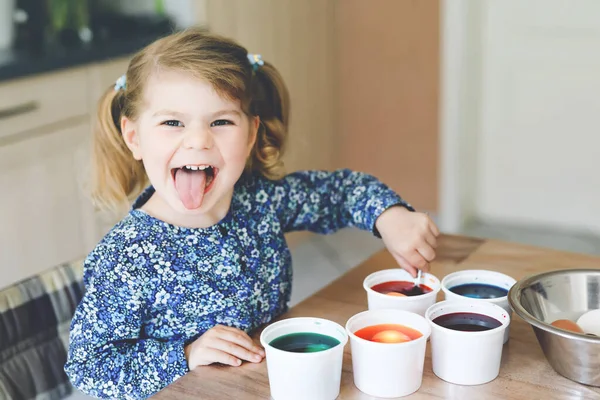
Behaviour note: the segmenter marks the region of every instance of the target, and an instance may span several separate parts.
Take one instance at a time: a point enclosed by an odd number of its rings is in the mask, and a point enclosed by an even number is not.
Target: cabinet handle
[[[3,109],[0,109],[0,120],[18,116],[21,115],[32,112],[39,109],[39,103],[36,101],[30,101],[15,106]]]

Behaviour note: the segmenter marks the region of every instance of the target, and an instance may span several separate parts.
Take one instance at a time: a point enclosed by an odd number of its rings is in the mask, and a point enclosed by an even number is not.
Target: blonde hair
[[[279,72],[268,61],[254,69],[249,61],[247,50],[232,40],[194,28],[172,34],[156,41],[137,53],[132,59],[126,73],[126,89],[116,90],[111,84],[99,102],[97,122],[93,142],[92,171],[92,197],[99,208],[119,210],[142,191],[148,181],[142,162],[134,159],[121,134],[120,122],[122,117],[136,120],[142,106],[144,85],[158,69],[181,72],[209,82],[219,94],[227,98],[240,101],[242,109],[247,115],[260,117],[260,123],[255,144],[247,161],[246,172],[257,172],[269,179],[277,179],[283,175],[283,152],[287,137],[290,104],[288,91]]]

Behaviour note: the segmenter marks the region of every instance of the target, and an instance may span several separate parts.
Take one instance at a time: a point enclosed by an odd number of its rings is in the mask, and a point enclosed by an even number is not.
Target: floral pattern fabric
[[[290,299],[292,279],[291,257],[284,235],[287,231],[304,230],[325,234],[350,226],[373,232],[376,218],[388,207],[400,205],[412,210],[411,206],[385,185],[369,175],[346,170],[332,172],[316,171],[297,172],[273,182],[257,175],[243,176],[236,185],[230,209],[226,217],[216,225],[201,229],[177,227],[156,219],[138,208],[155,192],[151,186],[136,200],[129,214],[108,233],[86,259],[84,269],[85,295],[76,310],[71,326],[69,354],[65,369],[72,383],[83,392],[98,398],[140,399],[149,397],[188,372],[183,347],[217,324],[235,327],[250,333],[286,311]]]

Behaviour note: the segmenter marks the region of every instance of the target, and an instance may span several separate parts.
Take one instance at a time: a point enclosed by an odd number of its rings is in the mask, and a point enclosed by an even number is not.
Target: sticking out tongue
[[[175,186],[181,200],[184,205],[187,209],[196,209],[200,207],[202,203],[205,191],[206,178],[206,174],[204,170],[190,171],[182,168],[175,170]]]

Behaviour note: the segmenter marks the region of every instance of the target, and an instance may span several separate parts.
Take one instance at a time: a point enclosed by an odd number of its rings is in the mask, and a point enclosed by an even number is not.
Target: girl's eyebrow
[[[227,109],[221,110],[210,114],[211,119],[217,118],[223,115],[230,115],[232,114],[238,117],[242,116],[241,112],[235,109]],[[162,116],[167,116],[165,115],[178,117],[180,118],[185,116],[187,114],[172,110],[164,109],[156,112],[152,115],[153,117]]]
[[[155,112],[152,116],[154,117],[159,116],[163,116],[167,115],[171,116],[182,117],[186,114],[179,112],[176,111],[165,109]]]
[[[241,115],[241,112],[235,109],[224,109],[226,110],[221,110],[216,112],[212,114],[211,115],[212,118],[218,118],[219,116],[226,115],[230,115],[232,114],[238,117],[242,116]]]

